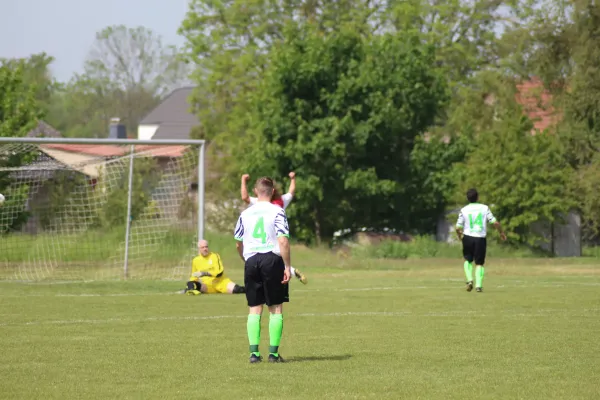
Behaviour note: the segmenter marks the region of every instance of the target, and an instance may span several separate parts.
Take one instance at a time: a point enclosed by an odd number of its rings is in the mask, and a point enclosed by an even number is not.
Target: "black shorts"
[[[289,302],[289,285],[281,283],[283,279],[285,266],[282,257],[271,252],[267,253],[259,253],[249,258],[245,263],[244,281],[245,283],[247,303],[251,307],[265,304],[269,306],[281,304],[285,302]]]
[[[487,245],[486,242],[486,238],[475,237],[464,235],[462,240],[463,248],[463,255],[465,260],[471,262],[475,261],[475,265],[479,265],[483,266],[485,262]]]

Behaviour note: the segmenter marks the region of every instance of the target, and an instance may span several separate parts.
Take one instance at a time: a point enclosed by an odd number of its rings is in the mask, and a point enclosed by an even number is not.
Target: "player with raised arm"
[[[290,172],[288,175],[290,179],[290,184],[287,193],[282,195],[274,187],[274,193],[272,198],[271,203],[275,204],[279,206],[285,210],[291,202],[295,194],[296,183],[295,178],[295,172]],[[244,202],[251,205],[256,204],[258,200],[257,197],[250,197],[247,188],[247,183],[250,177],[248,174],[242,175],[241,188],[241,197]]]
[[[258,202],[242,212],[235,227],[234,235],[238,252],[245,264],[244,279],[246,290],[246,295],[249,312],[247,322],[250,356],[250,363],[256,363],[262,361],[259,349],[261,329],[261,317],[264,303],[268,306],[270,314],[269,327],[269,362],[284,362],[279,353],[279,349],[283,328],[283,302],[289,302],[289,282],[291,275],[290,264],[289,227],[284,209],[271,203],[274,186],[273,179],[264,176],[256,181],[254,191],[257,196]]]
[[[291,181],[287,193],[281,196],[274,187],[274,194],[271,203],[279,206],[285,210],[291,202],[295,194],[296,183],[295,178],[295,172],[291,171],[288,175]],[[251,205],[256,204],[258,198],[249,196],[247,188],[247,183],[250,177],[248,174],[243,174],[241,181],[241,197],[244,202]],[[307,276],[294,267],[291,267],[291,274],[301,281],[303,284],[307,284]]]
[[[486,240],[487,232],[487,222],[491,223],[499,232],[502,240],[506,241],[506,236],[502,229],[501,225],[496,219],[487,205],[479,203],[478,193],[476,189],[469,189],[467,192],[467,197],[469,204],[461,209],[458,218],[456,226],[456,232],[463,245],[464,269],[467,281],[466,286],[466,290],[470,292],[473,288],[473,261],[476,266],[475,272],[476,286],[476,292],[482,292],[482,287],[484,275],[484,265],[485,261],[487,244]]]
[[[199,295],[202,293],[210,294],[219,293],[240,294],[245,292],[245,288],[236,284],[225,275],[222,261],[218,253],[210,252],[208,245],[208,241],[204,240],[198,241],[199,255],[193,259],[190,281],[187,282],[187,287],[183,292],[189,295]]]

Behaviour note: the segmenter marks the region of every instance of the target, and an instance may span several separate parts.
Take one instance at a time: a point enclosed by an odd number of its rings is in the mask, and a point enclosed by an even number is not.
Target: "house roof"
[[[195,87],[184,87],[173,91],[156,107],[140,121],[140,125],[153,125],[172,124],[176,124],[192,126],[199,123],[198,118],[190,110],[190,106],[188,99]]]
[[[63,151],[99,157],[119,157],[129,154],[130,150],[130,146],[106,145],[90,145],[68,144],[49,144],[41,146],[42,150],[46,149]],[[185,152],[187,146],[136,145],[135,148],[136,153],[143,153],[149,156],[156,157],[181,157]]]
[[[28,132],[26,136],[31,138],[38,137],[45,137],[58,138],[62,137],[61,133],[45,122],[40,120],[38,123],[37,127]]]
[[[545,89],[543,82],[536,77],[530,80],[522,82],[516,85],[517,90],[516,101],[522,106],[524,111],[533,122],[535,130],[541,132],[553,126],[561,119],[559,114],[552,104],[552,96],[549,91]]]

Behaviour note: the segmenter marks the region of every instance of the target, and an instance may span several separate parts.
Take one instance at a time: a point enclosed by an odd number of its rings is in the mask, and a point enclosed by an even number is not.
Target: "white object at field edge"
[[[1,193],[0,196],[0,205],[2,205],[4,203],[5,199],[5,198]]]

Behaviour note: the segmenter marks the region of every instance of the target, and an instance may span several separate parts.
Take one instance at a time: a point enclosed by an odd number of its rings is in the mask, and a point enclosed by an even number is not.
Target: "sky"
[[[26,57],[32,54],[44,52],[56,59],[51,66],[52,73],[60,81],[68,81],[75,72],[81,72],[84,61],[94,41],[97,32],[110,25],[125,25],[129,27],[143,26],[152,30],[163,38],[163,44],[183,45],[183,38],[176,34],[187,10],[188,0],[0,0],[0,58]]]

